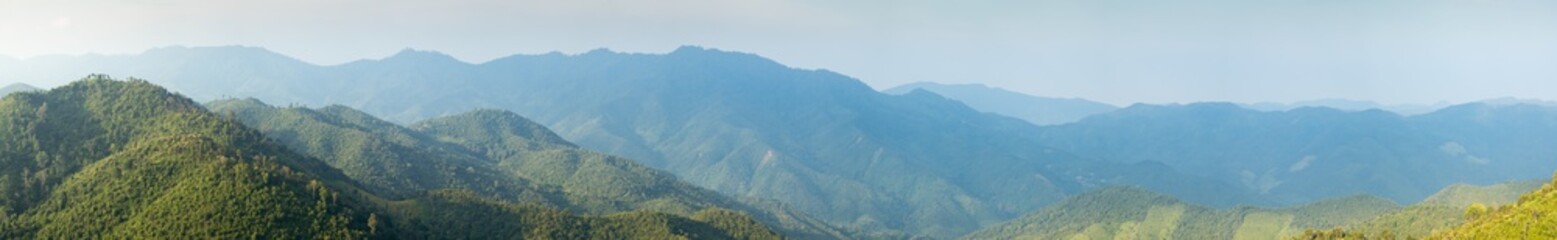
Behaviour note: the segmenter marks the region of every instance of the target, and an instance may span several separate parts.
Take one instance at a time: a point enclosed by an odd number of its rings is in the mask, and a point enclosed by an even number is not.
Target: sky
[[[405,48],[441,51],[467,62],[478,63],[513,54],[578,53],[600,48],[626,52],[664,53],[686,44],[758,54],[794,67],[834,70],[881,89],[912,82],[980,83],[1034,95],[1085,98],[1116,104],[1208,101],[1277,102],[1339,98],[1395,103],[1461,102],[1500,97],[1557,99],[1557,1],[1543,0],[1070,0],[968,1],[676,0],[580,0],[558,1],[510,0],[280,0],[258,1],[202,0],[0,0],[0,55],[22,58],[56,54],[133,54],[155,47],[242,45],[262,47],[312,63],[327,65],[388,56]]]

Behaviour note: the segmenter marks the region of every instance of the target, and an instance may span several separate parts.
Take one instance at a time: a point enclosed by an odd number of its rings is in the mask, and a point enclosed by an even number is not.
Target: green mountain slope
[[[0,168],[0,200],[5,238],[282,238],[321,237],[352,238],[364,236],[366,210],[339,196],[342,189],[351,189],[343,177],[329,168],[286,150],[258,133],[204,111],[199,105],[143,81],[119,82],[96,76],[45,92],[26,93],[7,96],[0,103]]]
[[[102,76],[94,76],[50,91],[14,94],[0,101],[0,178],[0,239],[183,238],[338,238],[485,239],[543,238],[618,239],[626,237],[712,239],[779,239],[779,234],[740,212],[707,207],[686,216],[643,211],[626,211],[606,216],[583,216],[547,206],[514,203],[483,196],[456,181],[448,187],[387,198],[376,193],[389,193],[409,187],[383,183],[365,184],[319,160],[295,152],[235,120],[209,112],[192,101],[141,80],[118,81]],[[498,223],[510,228],[453,229],[449,226],[475,226]]]
[[[345,174],[370,186],[399,194],[410,194],[445,188],[469,189],[475,195],[499,199],[509,202],[560,208],[575,212],[594,214],[608,214],[637,210],[664,212],[689,217],[704,209],[715,208],[735,209],[756,214],[760,220],[783,230],[789,235],[810,238],[843,238],[844,234],[816,220],[776,207],[759,207],[742,203],[680,181],[669,174],[638,165],[630,160],[583,150],[563,140],[542,126],[510,112],[481,110],[416,123],[413,128],[402,127],[345,107],[333,106],[320,109],[270,107],[256,100],[219,100],[206,105],[213,111],[231,113],[247,125],[255,127],[289,146],[319,158],[341,169]]]
[[[1399,208],[1396,204],[1384,199],[1366,195],[1332,199],[1284,209],[1268,209],[1249,207],[1239,207],[1228,209],[1215,209],[1187,203],[1169,196],[1131,187],[1115,187],[1089,192],[1065,200],[1032,214],[964,236],[965,239],[1274,239],[1301,234],[1304,229],[1343,226],[1361,222],[1386,211]]]
[[[1461,226],[1433,235],[1434,239],[1557,239],[1557,218],[1553,218],[1557,212],[1557,179],[1541,187],[1520,197],[1516,203],[1494,209],[1482,216],[1476,217]]]
[[[1039,125],[1051,125],[1075,122],[1085,117],[1118,109],[1118,107],[1103,103],[1076,98],[1067,99],[1033,96],[980,84],[942,84],[930,82],[917,82],[886,89],[881,92],[900,95],[909,93],[916,89],[922,89],[962,102],[975,109],[985,112],[989,112],[1018,118]]]
[[[597,217],[580,217],[554,208],[524,204],[507,203],[481,197],[477,193],[461,190],[436,190],[423,197],[389,203],[393,215],[407,220],[397,229],[388,229],[388,235],[410,239],[783,239],[782,236],[743,214],[717,209],[706,209],[691,218],[649,211],[632,211]]]
[[[1424,200],[1401,209],[1389,211],[1365,222],[1347,227],[1350,231],[1378,236],[1388,233],[1398,238],[1426,238],[1434,232],[1459,226],[1465,222],[1466,209],[1473,205],[1480,205],[1494,208],[1500,206],[1514,203],[1521,195],[1538,188],[1546,181],[1542,180],[1525,180],[1482,186],[1463,184],[1452,185],[1428,197]]]

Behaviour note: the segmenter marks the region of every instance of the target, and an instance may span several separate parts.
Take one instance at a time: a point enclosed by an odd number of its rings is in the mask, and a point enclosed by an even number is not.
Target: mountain
[[[684,216],[637,210],[599,216],[577,215],[561,209],[483,197],[469,189],[443,188],[396,198],[378,194],[402,187],[371,188],[323,161],[297,153],[231,118],[212,113],[191,100],[141,80],[119,81],[97,75],[47,91],[19,93],[0,100],[0,159],[0,239],[182,238],[400,238],[423,239],[524,238],[616,239],[624,237],[718,239],[779,239],[781,235],[739,211],[709,207]]]
[[[1550,239],[1557,238],[1557,220],[1552,219],[1553,214],[1557,214],[1557,177],[1553,181],[1541,187],[1520,197],[1516,203],[1493,209],[1482,209],[1483,212],[1476,212],[1467,223],[1451,230],[1434,234],[1432,238],[1439,239]]]
[[[1029,215],[970,234],[965,239],[1116,239],[1123,237],[1137,239],[1276,239],[1330,233],[1314,229],[1338,229],[1338,233],[1384,238],[1386,234],[1396,239],[1425,238],[1436,232],[1453,228],[1464,223],[1463,214],[1474,205],[1496,207],[1514,203],[1521,194],[1541,187],[1545,180],[1524,180],[1482,186],[1459,184],[1444,188],[1423,201],[1404,207],[1385,199],[1364,195],[1327,199],[1288,208],[1272,209],[1242,206],[1225,209],[1215,209],[1184,202],[1169,196],[1133,187],[1106,188],[1076,196]]]
[[[390,57],[331,66],[312,65],[257,48],[220,47],[216,48],[163,48],[136,55],[33,58],[0,71],[0,80],[78,71],[146,76],[201,100],[246,95],[272,103],[323,106],[338,104],[403,124],[480,109],[502,109],[527,117],[580,147],[628,159],[672,173],[689,183],[743,199],[770,199],[825,221],[855,229],[899,229],[926,237],[951,238],[1025,214],[1084,191],[1112,185],[1136,185],[1192,203],[1218,208],[1245,205],[1277,207],[1366,193],[1401,202],[1416,202],[1453,183],[1481,184],[1544,177],[1557,167],[1549,165],[1557,158],[1557,111],[1538,105],[1462,104],[1410,117],[1383,111],[1343,111],[1327,108],[1304,108],[1275,112],[1252,111],[1232,104],[1138,105],[1092,116],[1066,125],[1037,126],[1022,120],[981,111],[926,90],[897,95],[882,94],[852,78],[825,70],[795,69],[752,54],[685,46],[667,54],[631,54],[599,50],[581,54],[516,55],[473,65],[433,52],[409,50]],[[364,179],[365,188],[385,190]],[[408,186],[407,194],[424,187]]]
[[[1381,237],[1386,233],[1399,239],[1416,238],[1420,239],[1431,236],[1434,232],[1446,230],[1465,223],[1464,213],[1474,205],[1494,208],[1516,202],[1520,195],[1539,188],[1546,180],[1524,180],[1481,186],[1465,184],[1456,184],[1443,189],[1422,201],[1404,208],[1389,211],[1362,223],[1345,227],[1352,231]]]
[[[944,84],[929,82],[916,82],[881,91],[888,94],[901,95],[906,94],[916,89],[923,89],[961,102],[980,111],[1010,116],[1030,122],[1037,125],[1053,125],[1074,122],[1091,115],[1117,110],[1117,106],[1076,98],[1066,99],[1034,96],[979,84]]]
[[[1289,208],[1273,209],[1246,207],[1215,209],[1184,202],[1172,197],[1133,187],[1111,187],[1077,195],[1034,213],[966,235],[963,239],[1274,239],[1298,235],[1304,229],[1344,226],[1364,221],[1376,215],[1400,207],[1394,203],[1385,199],[1363,195],[1331,199]]]
[[[32,92],[9,96],[0,101],[0,128],[6,138],[0,138],[0,204],[5,238],[94,238],[103,237],[188,238],[197,237],[230,238],[244,237],[299,238],[307,236],[351,238],[364,236],[368,210],[350,203],[359,199],[340,199],[340,191],[350,191],[349,182],[337,172],[265,140],[261,134],[203,111],[199,105],[143,81],[120,82],[93,77],[45,92]]]
[[[768,226],[779,226],[787,235],[811,239],[828,238],[847,238],[841,232],[816,220],[778,208],[763,208],[742,203],[678,180],[672,175],[642,166],[630,160],[581,149],[542,126],[511,112],[495,110],[480,110],[422,121],[409,128],[400,126],[343,106],[330,106],[318,109],[273,107],[254,99],[215,101],[206,105],[211,111],[231,114],[246,125],[253,127],[291,148],[322,160],[371,189],[377,189],[390,195],[409,195],[446,188],[468,189],[471,194],[510,202],[532,204],[590,214],[610,214],[638,210],[693,216],[702,210],[711,208],[732,209],[753,213]]]
[[[1416,202],[1445,186],[1459,182],[1484,184],[1519,179],[1541,178],[1557,168],[1551,162],[1557,159],[1557,150],[1549,148],[1557,142],[1557,108],[1528,105],[1497,106],[1477,103],[1454,106],[1430,113],[1407,117],[1379,110],[1348,112],[1327,108],[1302,108],[1289,111],[1267,112],[1251,110],[1227,103],[1198,103],[1186,105],[1135,105],[1121,110],[1094,116],[1077,123],[1043,127],[1039,143],[1072,153],[1084,153],[1094,158],[1127,163],[1151,162],[1162,164],[1191,175],[1202,176],[1240,185],[1279,205],[1306,202],[1322,198],[1362,193],[1374,194],[1400,202]]]
[[[21,79],[82,71],[147,77],[199,99],[215,100],[226,96],[251,96],[266,102],[320,106],[340,104],[401,124],[478,109],[503,109],[526,116],[579,146],[639,161],[645,165],[670,172],[691,183],[737,197],[771,199],[835,224],[862,229],[905,229],[915,234],[948,239],[1017,216],[1086,189],[1115,184],[1143,184],[1157,191],[1227,204],[1243,200],[1236,186],[1180,174],[1159,165],[1103,162],[1042,146],[1031,137],[1037,126],[1017,119],[982,112],[926,91],[901,95],[881,94],[855,79],[829,71],[794,69],[755,55],[686,46],[667,54],[630,54],[599,50],[581,54],[516,55],[478,64],[465,64],[437,54],[411,50],[386,58],[329,66],[312,65],[253,47],[186,48],[176,47],[150,50],[138,55],[60,57],[39,57],[0,70],[0,77]]]
[[[1263,111],[1288,111],[1300,108],[1313,107],[1331,108],[1346,111],[1356,111],[1379,110],[1387,111],[1406,116],[1417,115],[1432,112],[1450,106],[1450,104],[1443,102],[1432,104],[1408,104],[1386,105],[1371,101],[1354,100],[1344,99],[1319,99],[1317,100],[1310,100],[1287,103],[1265,102],[1239,105],[1246,108]]]
[[[10,93],[19,92],[38,91],[36,90],[41,90],[35,87],[21,83],[14,83],[4,87],[0,87],[0,97],[3,97],[10,94]]]

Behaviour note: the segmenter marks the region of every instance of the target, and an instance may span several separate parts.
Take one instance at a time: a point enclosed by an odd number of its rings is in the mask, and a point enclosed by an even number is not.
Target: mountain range
[[[402,124],[482,108],[509,110],[535,120],[582,147],[634,159],[651,167],[667,170],[690,182],[733,196],[772,199],[835,224],[862,229],[905,229],[911,233],[949,239],[1038,208],[1088,188],[1117,183],[1142,183],[1164,192],[1179,194],[1234,192],[1233,186],[1157,170],[1154,166],[1093,161],[1039,145],[1022,134],[1036,132],[1035,126],[1017,119],[981,112],[929,92],[917,91],[902,95],[885,95],[852,78],[824,70],[793,69],[756,55],[686,46],[668,54],[629,54],[599,50],[577,55],[517,55],[479,64],[466,64],[441,53],[407,50],[387,58],[329,66],[312,65],[260,49],[247,47],[173,48],[154,49],[138,55],[59,57],[37,57],[0,70],[3,78],[28,79],[84,71],[143,77],[198,99],[212,100],[228,96],[254,97],[265,102],[319,106],[340,104]]]
[[[208,106],[238,119],[355,183],[353,187],[389,199],[415,197],[452,188],[460,192],[434,195],[472,204],[525,202],[570,213],[663,212],[683,218],[710,206],[742,212],[780,232],[805,236],[900,235],[953,238],[1044,209],[1074,196],[1115,185],[1131,185],[1193,204],[1216,208],[1248,205],[1277,210],[1330,198],[1370,194],[1401,203],[1414,203],[1455,182],[1481,184],[1549,176],[1557,131],[1553,107],[1531,104],[1464,104],[1410,117],[1383,111],[1343,111],[1324,107],[1260,112],[1232,104],[1138,105],[1090,115],[1064,124],[1039,126],[1029,119],[1010,117],[970,100],[957,100],[920,87],[897,94],[880,93],[853,78],[825,70],[795,69],[753,54],[686,46],[665,54],[635,54],[598,50],[580,54],[515,55],[473,65],[436,52],[407,50],[386,58],[321,67],[253,47],[169,47],[134,55],[48,56],[0,64],[0,78],[48,82],[94,73],[142,77],[200,101],[253,97],[213,102]],[[517,130],[518,145],[562,149],[541,151],[586,163],[597,161],[627,179],[649,179],[664,186],[622,189],[636,197],[625,200],[598,200],[600,196],[566,189],[572,184],[603,184],[545,172],[523,172],[507,168],[536,162],[513,156],[532,151],[493,151],[446,134],[437,124],[449,116],[483,123],[458,129],[463,134],[510,131],[473,126],[506,122],[514,116],[525,116],[512,129],[549,129],[555,136]],[[314,109],[242,107],[264,103],[330,107]],[[484,179],[510,179],[505,184],[487,184]],[[672,174],[687,186],[666,183]],[[480,138],[496,141],[515,137],[491,136]]]
[[[592,172],[572,172],[587,179],[615,179],[633,182],[584,183],[516,178],[489,178],[482,170],[449,168],[471,159],[412,156],[402,159],[356,158],[360,161],[399,161],[406,169],[380,162],[366,168],[415,170],[394,177],[414,179],[413,184],[358,175],[362,171],[385,173],[397,172],[354,169],[343,159],[323,160],[292,151],[287,145],[238,121],[233,110],[223,117],[188,99],[141,80],[119,81],[96,75],[48,91],[13,94],[0,101],[0,165],[0,237],[11,239],[176,238],[390,238],[435,239],[510,238],[618,239],[625,238],[781,239],[781,235],[738,209],[719,208],[736,204],[669,177],[607,156],[578,151],[545,135],[550,133],[507,112],[477,112],[427,124],[436,130],[462,129],[464,120],[496,120],[481,125],[495,131],[477,135],[456,131],[436,131],[441,138],[465,140],[460,143],[541,163],[552,163]],[[561,189],[568,203],[620,203],[630,207],[601,209],[615,213],[594,213],[542,205]],[[559,170],[540,163],[502,168],[514,172]],[[698,207],[682,214],[640,210],[649,206]],[[343,144],[332,158],[356,153]],[[783,228],[795,233],[819,232],[824,229]],[[306,120],[289,126],[323,126]],[[298,131],[293,134],[322,134],[331,132]],[[399,191],[424,186],[426,191]],[[430,147],[411,151],[433,151],[443,149]],[[356,136],[367,142],[377,141],[367,136]],[[507,201],[534,196],[537,200]],[[511,194],[492,194],[493,188]],[[609,170],[640,169],[628,173]]]
[[[1187,174],[1212,178],[1222,182],[1234,183],[1256,192],[1275,206],[1302,203],[1329,197],[1368,193],[1407,203],[1419,201],[1440,188],[1457,183],[1489,184],[1508,180],[1541,178],[1557,169],[1557,149],[1543,147],[1557,144],[1557,108],[1527,104],[1501,105],[1474,103],[1454,106],[1430,113],[1407,117],[1379,110],[1349,112],[1326,108],[1305,108],[1276,112],[1255,111],[1227,103],[1199,103],[1184,105],[1135,105],[1121,110],[1094,116],[1073,124],[1045,127],[1041,130],[1040,143],[1068,152],[1085,153],[1098,159],[1126,163],[1159,163]]]

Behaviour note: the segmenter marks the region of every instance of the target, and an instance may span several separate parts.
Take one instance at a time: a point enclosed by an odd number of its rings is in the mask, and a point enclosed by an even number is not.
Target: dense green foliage
[[[141,80],[119,81],[96,75],[50,91],[13,94],[0,101],[0,171],[0,239],[91,239],[104,238],[189,239],[193,238],[336,239],[386,238],[439,239],[555,239],[559,238],[602,239],[644,238],[661,239],[780,239],[779,234],[741,212],[710,207],[684,216],[646,211],[628,211],[602,216],[583,216],[547,205],[513,203],[529,199],[504,192],[500,179],[468,178],[454,174],[408,175],[427,179],[365,183],[321,160],[297,153],[231,118],[212,113],[189,100]],[[543,195],[548,192],[518,180],[515,189],[534,191],[526,194]],[[409,161],[396,163],[450,166],[428,161]],[[354,159],[368,163],[386,163],[368,159]],[[406,191],[420,186],[428,191]],[[484,181],[479,184],[464,182],[473,179]]]
[[[698,215],[694,218],[646,211],[631,211],[599,217],[581,217],[551,207],[505,203],[481,197],[472,192],[460,190],[440,190],[431,192],[425,197],[390,203],[394,215],[409,219],[393,235],[413,239],[692,239],[783,239],[780,235],[741,213],[720,214],[708,216]],[[713,212],[722,210],[710,209],[705,211]]]
[[[410,195],[437,189],[466,189],[475,195],[499,199],[504,202],[553,207],[586,214],[609,214],[637,210],[670,213],[690,218],[705,209],[722,208],[754,213],[763,221],[794,236],[812,238],[842,238],[845,234],[816,220],[778,208],[748,205],[680,181],[670,174],[639,165],[630,160],[584,150],[562,139],[542,126],[510,112],[491,110],[481,110],[423,121],[410,128],[402,127],[345,107],[333,106],[320,109],[272,107],[253,99],[217,101],[206,105],[213,111],[231,113],[234,117],[297,150],[319,158],[370,187],[399,195]]]
[[[1358,223],[1399,206],[1387,200],[1369,196],[1357,196],[1332,199],[1284,209],[1268,209],[1249,207],[1239,207],[1228,209],[1213,209],[1183,202],[1175,198],[1133,187],[1114,187],[1085,193],[1044,208],[1040,211],[994,227],[984,229],[964,237],[968,239],[1273,239],[1300,235],[1303,229],[1338,227]]]

